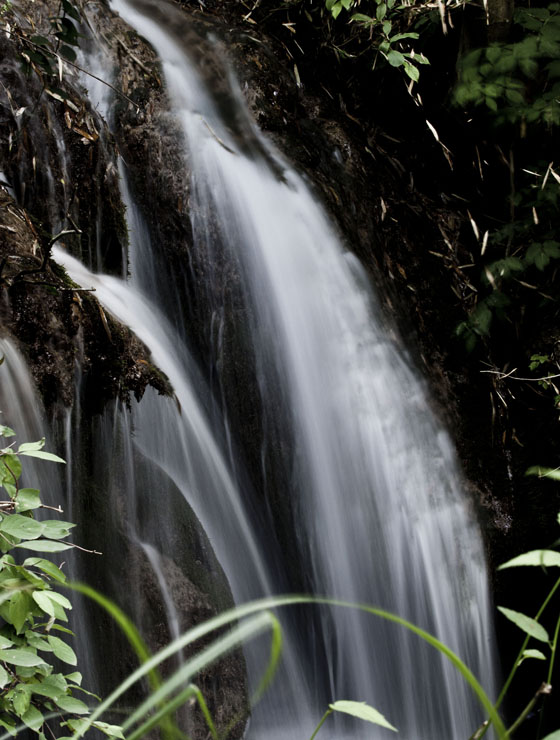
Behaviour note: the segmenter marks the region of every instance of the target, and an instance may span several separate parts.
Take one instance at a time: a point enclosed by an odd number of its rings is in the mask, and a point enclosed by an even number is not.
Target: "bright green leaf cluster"
[[[60,568],[49,560],[36,556],[28,557],[20,564],[12,554],[22,550],[41,552],[60,552],[74,546],[66,541],[74,524],[65,521],[49,519],[39,521],[33,518],[33,511],[42,507],[38,489],[19,487],[22,470],[21,457],[32,457],[62,463],[63,459],[44,450],[45,439],[36,442],[20,444],[16,452],[13,445],[0,449],[0,484],[8,498],[0,502],[0,593],[0,727],[15,736],[22,725],[36,732],[41,740],[45,738],[46,716],[56,715],[67,720],[62,723],[72,729],[73,716],[89,714],[89,707],[74,694],[81,689],[82,674],[57,672],[52,662],[52,657],[69,666],[77,666],[77,657],[71,646],[54,632],[73,635],[62,623],[68,622],[66,611],[73,609],[70,600],[54,588],[66,583],[66,576]],[[0,436],[6,439],[16,436],[11,428],[0,425]],[[114,737],[123,737],[108,724],[102,731]]]
[[[370,44],[376,53],[376,57],[381,56],[390,66],[403,69],[407,76],[416,83],[419,79],[420,73],[418,65],[430,64],[428,60],[423,54],[416,53],[411,45],[412,41],[418,40],[419,36],[417,32],[407,30],[398,32],[402,25],[402,20],[407,9],[404,5],[397,4],[396,0],[375,0],[369,4],[373,7],[370,15],[361,12],[352,14],[349,22],[368,32]],[[324,0],[327,9],[336,20],[344,8],[348,12],[356,5],[355,0]]]

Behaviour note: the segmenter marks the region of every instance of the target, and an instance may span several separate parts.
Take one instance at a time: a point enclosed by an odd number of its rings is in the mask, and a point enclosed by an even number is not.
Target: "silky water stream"
[[[150,256],[151,244],[123,172],[123,188],[131,231],[131,278],[127,281],[91,272],[56,246],[54,256],[83,288],[93,287],[105,308],[133,330],[151,351],[154,363],[168,376],[177,398],[165,399],[149,390],[141,402],[104,418],[105,431],[118,426],[128,499],[133,503],[140,489],[158,490],[158,501],[165,501],[166,486],[180,491],[199,518],[226,573],[237,602],[291,589],[283,557],[298,562],[309,592],[385,607],[433,632],[461,656],[492,694],[494,678],[491,617],[483,549],[475,517],[466,499],[452,444],[431,411],[424,385],[412,369],[394,331],[388,330],[362,265],[344,247],[313,191],[254,125],[235,78],[223,68],[220,106],[202,81],[183,41],[181,16],[163,2],[112,0],[111,7],[153,45],[160,58],[174,117],[181,132],[188,165],[194,257],[229,259],[239,277],[264,415],[261,449],[280,449],[295,528],[292,553],[283,553],[274,517],[263,504],[268,491],[247,494],[241,463],[233,459],[228,421],[217,422],[207,379],[191,355],[181,317],[172,320],[152,301],[175,290],[160,284]],[[306,738],[332,699],[366,700],[382,712],[407,740],[466,740],[484,717],[460,677],[430,648],[398,628],[351,610],[323,607],[312,616],[287,622],[285,664],[268,695],[255,710],[247,731],[248,738]],[[166,538],[165,504],[159,504],[151,522],[129,522],[130,535],[142,547],[155,572],[163,576],[158,545]],[[388,731],[331,718],[321,733],[332,738],[382,738]],[[160,583],[172,634],[178,621],[168,584]],[[218,291],[201,284],[210,297],[209,317],[224,315]],[[261,654],[247,650],[250,679],[255,683]],[[148,462],[155,480],[139,482],[138,458]],[[280,404],[282,421],[268,422]]]

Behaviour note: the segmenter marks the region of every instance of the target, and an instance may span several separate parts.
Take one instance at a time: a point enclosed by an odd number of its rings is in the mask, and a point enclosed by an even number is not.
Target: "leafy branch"
[[[57,519],[36,520],[32,513],[38,509],[61,510],[42,504],[39,490],[21,486],[22,458],[29,457],[64,464],[63,458],[44,450],[45,439],[34,442],[21,443],[15,450],[13,443],[0,448],[0,484],[8,498],[0,503],[0,617],[3,621],[0,631],[0,726],[14,736],[22,725],[35,732],[44,740],[47,728],[53,734],[51,719],[72,730],[74,722],[90,712],[88,705],[75,695],[79,692],[90,693],[81,687],[82,677],[78,671],[57,672],[45,654],[51,654],[65,665],[77,666],[77,657],[71,646],[54,632],[74,635],[64,624],[68,621],[66,611],[73,609],[70,600],[58,590],[68,583],[63,569],[41,554],[61,552],[70,549],[85,549],[68,541],[73,523]],[[95,727],[109,736],[123,738],[119,727],[95,722]],[[6,440],[15,437],[14,430],[0,424],[0,437]],[[33,553],[19,564],[16,557],[22,550]]]

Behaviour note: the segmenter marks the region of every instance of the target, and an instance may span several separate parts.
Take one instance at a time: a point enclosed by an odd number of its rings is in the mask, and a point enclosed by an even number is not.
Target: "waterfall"
[[[104,461],[114,458],[108,450],[118,438],[120,479],[127,503],[127,536],[144,552],[158,578],[172,634],[178,628],[177,608],[162,558],[174,527],[165,503],[177,490],[192,508],[204,528],[238,602],[291,589],[294,569],[310,592],[385,607],[431,631],[463,658],[492,694],[494,678],[491,618],[483,548],[475,517],[468,502],[451,441],[432,412],[427,392],[393,329],[388,326],[363,267],[347,248],[310,186],[254,125],[234,75],[223,61],[219,96],[202,80],[183,40],[184,19],[171,5],[150,0],[111,0],[111,7],[152,44],[160,57],[174,119],[180,128],[189,183],[193,252],[189,259],[211,265],[226,262],[238,279],[243,316],[262,413],[260,449],[282,468],[283,496],[296,532],[286,541],[269,502],[277,494],[263,464],[261,492],[252,490],[228,416],[227,400],[214,398],[215,391],[189,346],[189,330],[182,317],[169,312],[178,285],[161,284],[153,254],[161,245],[151,243],[121,162],[122,191],[131,233],[130,279],[94,273],[56,246],[52,255],[83,288],[95,288],[98,301],[142,340],[174,388],[174,398],[161,398],[149,389],[130,412],[118,405],[102,417],[96,439]],[[335,698],[369,702],[397,726],[404,740],[466,740],[484,718],[461,678],[432,650],[398,628],[348,610],[324,607],[286,619],[286,661],[271,691],[254,711],[247,733],[249,740],[307,738],[328,704]],[[196,287],[207,296],[207,334],[219,336],[227,309],[223,288],[210,282]],[[383,738],[388,731],[331,718],[321,733],[332,738]],[[255,684],[263,654],[247,649],[250,677]],[[108,115],[110,101],[92,89],[96,104]],[[218,368],[227,349],[217,342],[215,364]],[[100,55],[101,76],[109,79],[110,69]],[[147,497],[157,491],[159,505],[151,508]]]

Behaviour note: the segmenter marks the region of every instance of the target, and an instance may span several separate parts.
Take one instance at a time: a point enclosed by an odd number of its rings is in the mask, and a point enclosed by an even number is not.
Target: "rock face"
[[[103,143],[99,131],[104,125],[81,98],[82,93],[70,83],[66,85],[69,95],[79,103],[70,108],[42,93],[40,81],[35,73],[27,76],[22,73],[17,39],[0,35],[2,89],[0,107],[0,167],[3,183],[0,189],[0,251],[3,331],[13,335],[27,358],[38,386],[47,405],[72,403],[75,368],[77,360],[86,381],[86,401],[94,412],[102,409],[106,401],[118,396],[125,399],[131,391],[139,399],[148,383],[162,392],[168,390],[165,379],[150,363],[146,350],[129,331],[105,314],[91,293],[79,290],[49,258],[52,245],[57,243],[95,262],[106,257],[113,269],[122,270],[127,237],[119,191],[114,148]]]

